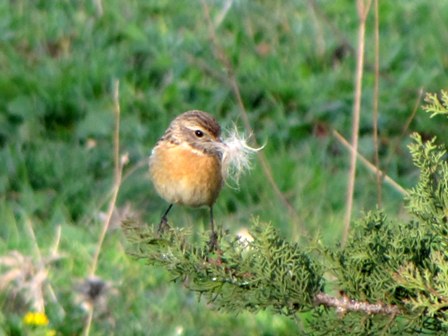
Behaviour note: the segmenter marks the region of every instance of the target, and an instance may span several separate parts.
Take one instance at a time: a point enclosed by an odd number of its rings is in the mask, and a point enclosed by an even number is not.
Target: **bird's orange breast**
[[[206,205],[211,206],[216,200],[220,191],[223,182],[221,168],[221,162],[216,156],[198,151],[191,148],[187,145],[175,145],[163,142],[154,148],[150,158],[150,176],[155,187],[160,196],[170,203],[179,204],[195,207]]]

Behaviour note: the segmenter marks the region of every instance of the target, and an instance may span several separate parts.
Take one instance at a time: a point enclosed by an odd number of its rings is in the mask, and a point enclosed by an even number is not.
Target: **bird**
[[[157,142],[151,152],[149,159],[149,168],[150,178],[159,196],[169,203],[161,218],[158,230],[161,234],[168,226],[168,214],[174,205],[182,205],[195,208],[204,206],[209,208],[211,233],[209,242],[210,250],[214,250],[217,246],[217,235],[214,222],[213,207],[221,191],[225,177],[223,170],[223,150],[225,146],[221,138],[221,127],[213,116],[206,112],[198,110],[192,110],[183,113],[174,118],[163,135]]]

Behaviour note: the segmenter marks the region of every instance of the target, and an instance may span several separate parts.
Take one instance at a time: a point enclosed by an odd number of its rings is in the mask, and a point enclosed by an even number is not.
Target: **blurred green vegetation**
[[[230,87],[224,67],[216,57],[201,3],[182,1],[54,1],[4,0],[0,5],[0,256],[15,251],[36,257],[26,223],[32,223],[42,254],[49,254],[59,224],[62,229],[59,251],[62,258],[49,267],[49,277],[58,303],[46,300],[51,325],[63,335],[82,332],[86,315],[76,298],[76,283],[86,277],[101,227],[113,179],[113,107],[111,84],[114,79],[120,80],[121,128],[121,151],[129,153],[130,161],[124,174],[147,158],[153,145],[173,117],[186,110],[199,109],[213,113],[224,127],[231,128],[233,122],[242,127],[241,112]],[[245,1],[235,0],[229,10],[219,1],[208,2],[219,42],[232,63],[257,141],[266,144],[264,151],[278,186],[299,215],[300,223],[294,222],[272,189],[258,164],[242,181],[240,191],[225,188],[217,203],[215,212],[219,225],[235,232],[249,225],[254,217],[271,222],[292,239],[299,240],[297,225],[304,226],[311,235],[319,233],[325,242],[332,245],[340,240],[345,199],[348,153],[331,135],[331,127],[350,138],[357,29],[356,6],[348,1]],[[412,166],[406,145],[410,131],[418,131],[425,137],[446,135],[447,127],[418,112],[408,128],[403,128],[418,102],[419,90],[436,91],[446,87],[448,3],[442,1],[400,0],[380,2],[380,157],[383,170],[404,187],[415,185],[417,170]],[[92,334],[211,335],[287,335],[300,331],[300,323],[268,313],[232,315],[214,312],[209,306],[177,284],[172,284],[163,270],[145,267],[125,256],[123,238],[119,230],[110,230],[102,250],[98,273],[111,287],[106,303],[94,317]],[[166,204],[156,195],[148,179],[145,165],[124,180],[119,196],[118,207],[140,217],[143,222],[156,223]],[[373,11],[367,25],[366,57],[360,139],[360,151],[373,162],[372,115],[374,72]],[[7,334],[20,333],[21,318],[30,308],[30,303],[5,291],[1,298],[0,324]],[[361,211],[376,208],[375,176],[359,164],[355,196],[355,218]],[[203,211],[176,207],[170,220],[178,226],[197,225],[208,220]],[[383,205],[389,216],[405,216],[401,194],[384,185]]]

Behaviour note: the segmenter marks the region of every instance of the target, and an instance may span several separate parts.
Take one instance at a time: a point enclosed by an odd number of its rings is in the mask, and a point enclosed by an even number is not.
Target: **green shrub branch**
[[[272,225],[256,221],[251,228],[252,241],[242,240],[228,233],[220,233],[219,238],[219,249],[211,255],[208,251],[207,238],[204,233],[194,244],[191,232],[184,229],[171,229],[160,237],[152,227],[143,226],[129,218],[122,224],[129,243],[129,253],[151,265],[163,266],[175,280],[182,280],[192,290],[206,297],[216,308],[236,312],[248,310],[253,312],[268,309],[280,314],[290,316],[306,312],[315,316],[307,327],[309,333],[326,335],[357,334],[362,335],[382,333],[387,334],[448,333],[448,169],[445,146],[436,143],[436,138],[424,142],[420,134],[413,134],[409,149],[415,165],[420,171],[419,182],[408,193],[406,203],[411,219],[405,222],[391,221],[382,210],[369,211],[355,224],[345,247],[337,246],[302,246],[282,238]],[[435,95],[428,94],[425,110],[432,114],[444,114],[448,109],[448,95],[443,91],[440,99]]]

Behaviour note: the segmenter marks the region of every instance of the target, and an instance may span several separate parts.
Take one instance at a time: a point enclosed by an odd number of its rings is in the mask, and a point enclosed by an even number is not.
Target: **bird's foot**
[[[210,235],[210,238],[208,243],[209,251],[210,252],[212,253],[218,250],[219,246],[218,245],[218,236],[216,232],[214,231],[212,231]]]
[[[157,231],[159,236],[161,235],[169,229],[170,229],[170,227],[168,223],[167,218],[164,216],[163,215],[159,224],[158,229]]]

